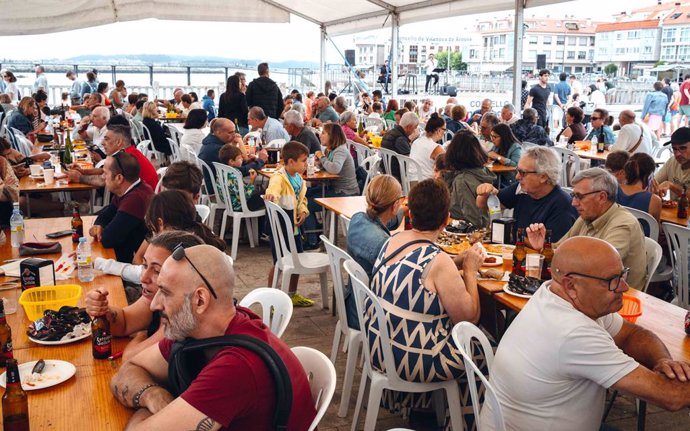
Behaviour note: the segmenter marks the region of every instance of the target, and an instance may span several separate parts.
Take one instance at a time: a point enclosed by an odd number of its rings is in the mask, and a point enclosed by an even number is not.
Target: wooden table
[[[166,115],[161,115],[156,119],[163,122],[174,123],[184,123],[187,117],[183,117],[179,115],[175,117],[171,118],[168,118],[164,116]]]
[[[93,359],[91,351],[91,338],[60,346],[41,346],[30,341],[25,332],[30,323],[20,305],[17,312],[7,316],[7,320],[12,329],[14,356],[20,363],[41,359],[53,359],[69,361],[77,367],[76,375],[60,385],[37,391],[28,392],[31,430],[67,430],[74,428],[93,430],[120,430],[124,428],[132,411],[122,406],[111,394],[109,384],[119,362]],[[75,270],[73,277],[57,284],[81,284],[84,293],[96,287],[105,288],[109,291],[109,300],[111,304],[124,307],[127,303],[121,279],[115,276],[100,274],[92,282],[82,283],[78,281]],[[71,217],[62,217],[47,219],[30,219],[25,221],[27,237],[35,236],[40,241],[46,241],[45,233],[69,229]],[[18,258],[18,250],[11,247],[9,239],[9,232],[5,232],[8,239],[4,245],[0,246],[0,260]],[[92,243],[92,250],[94,257],[114,258],[114,250],[104,249],[100,243]],[[71,236],[57,240],[62,244],[63,253],[68,253],[77,247],[71,241]],[[122,351],[129,340],[128,338],[113,338],[113,352]],[[83,220],[86,233],[95,220],[95,216],[84,216]],[[58,260],[60,254],[38,256]],[[13,279],[6,277],[0,277],[0,282]],[[78,305],[84,306],[82,297]]]
[[[87,184],[68,182],[66,178],[60,179],[56,179],[52,185],[46,185],[43,179],[35,179],[28,176],[20,178],[19,185],[20,193],[26,195],[27,216],[31,217],[30,195],[36,193],[72,192],[75,191],[92,191],[90,203],[92,211],[95,191],[100,188],[99,186]]]
[[[689,218],[677,218],[677,208],[661,208],[660,222],[667,222],[672,223],[683,226],[688,226]]]
[[[607,157],[610,152],[611,151],[605,150],[604,152],[600,153],[592,153],[591,151],[587,150],[577,150],[577,149],[573,151],[581,158],[593,160],[596,160],[605,162]]]

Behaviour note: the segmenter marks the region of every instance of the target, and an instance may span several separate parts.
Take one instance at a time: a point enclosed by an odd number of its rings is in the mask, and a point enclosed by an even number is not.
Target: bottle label
[[[11,232],[16,232],[18,233],[23,231],[24,229],[25,228],[21,225],[14,225],[12,226],[11,227]]]
[[[5,360],[11,358],[13,358],[13,348],[11,336],[9,336],[6,342],[2,343],[2,345],[0,349],[0,358]]]
[[[86,266],[91,264],[92,259],[91,255],[85,254],[78,254],[77,257],[77,262],[78,266]]]
[[[112,337],[109,333],[108,335],[99,336],[95,336],[94,339],[93,347],[96,352],[102,354],[109,353],[111,350],[111,345]]]

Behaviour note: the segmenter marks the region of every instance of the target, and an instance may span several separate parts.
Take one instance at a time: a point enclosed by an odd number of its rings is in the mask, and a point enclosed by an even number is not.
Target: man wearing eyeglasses
[[[560,429],[564,431],[599,430],[604,408],[606,388],[621,390],[670,410],[677,410],[690,405],[690,364],[674,360],[660,339],[651,332],[625,320],[616,312],[622,307],[623,293],[628,290],[629,273],[614,247],[601,239],[577,237],[566,240],[555,252],[552,268],[553,279],[543,284],[515,319],[502,338],[491,367],[490,381],[496,392],[507,429],[526,430]],[[493,430],[493,412],[490,403],[485,403],[480,420],[482,429]]]
[[[274,429],[272,422],[277,400],[274,380],[263,360],[255,354],[241,347],[228,347],[220,349],[208,349],[200,355],[200,370],[189,386],[176,398],[167,390],[169,365],[174,343],[188,339],[199,340],[226,335],[241,335],[251,337],[268,344],[276,352],[287,368],[292,389],[292,401],[287,430],[307,430],[316,414],[305,370],[286,344],[273,334],[251,310],[233,305],[234,271],[227,263],[227,256],[214,247],[205,244],[186,249],[179,246],[163,264],[157,279],[158,289],[151,303],[151,309],[160,313],[166,339],[140,353],[122,366],[111,382],[112,393],[121,403],[136,410],[128,425],[127,430],[265,430]]]
[[[628,279],[629,285],[640,290],[645,287],[647,277],[644,235],[642,229],[638,221],[627,209],[616,203],[618,184],[615,178],[602,168],[591,168],[580,172],[573,178],[572,206],[577,210],[579,217],[561,241],[577,236],[584,236],[602,239],[612,245],[619,253],[624,265],[631,269]],[[545,234],[545,226],[541,223],[533,223],[527,229],[528,238],[530,246],[538,251],[543,249]],[[555,249],[561,242],[552,244]]]
[[[690,127],[681,127],[672,134],[670,142],[673,153],[673,157],[669,159],[655,175],[655,181],[658,185],[657,190],[662,197],[670,190],[672,199],[677,199],[682,192],[683,185],[690,188]]]
[[[228,119],[224,118],[217,118],[211,122],[210,129],[210,133],[202,141],[202,146],[198,153],[199,158],[205,162],[215,176],[215,171],[214,162],[221,162],[218,155],[219,151],[225,144],[232,143],[244,150],[244,145],[241,137],[237,132],[234,123]],[[211,179],[207,172],[204,172],[205,183],[208,190],[213,190]]]
[[[139,178],[140,168],[137,159],[124,151],[120,151],[107,158],[103,168],[103,178],[105,182],[105,186],[114,196],[110,204],[101,211],[89,233],[96,241],[100,241],[105,248],[114,248],[117,260],[126,263],[131,263],[135,253],[148,233],[144,218],[153,194],[153,189]]]

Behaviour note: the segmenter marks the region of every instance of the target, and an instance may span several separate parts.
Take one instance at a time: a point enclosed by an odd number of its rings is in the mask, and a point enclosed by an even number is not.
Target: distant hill
[[[157,54],[137,55],[84,55],[63,59],[67,62],[84,63],[130,64],[155,65],[185,65],[189,64],[198,65],[217,65],[232,64],[246,65],[252,69],[261,62],[266,60],[229,58],[217,57],[185,56],[155,55]],[[272,67],[284,69],[289,68],[319,68],[318,62],[299,61],[294,61],[272,62],[268,61]]]

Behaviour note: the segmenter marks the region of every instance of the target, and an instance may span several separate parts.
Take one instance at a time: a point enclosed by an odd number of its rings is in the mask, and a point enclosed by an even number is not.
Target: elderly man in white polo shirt
[[[105,106],[100,106],[93,109],[92,114],[81,119],[80,128],[76,128],[72,134],[72,139],[80,139],[88,141],[97,146],[100,150],[105,152],[102,142],[104,136],[107,130],[107,124],[110,118],[110,111]]]
[[[663,343],[655,334],[623,319],[617,312],[622,306],[623,294],[629,287],[626,281],[627,272],[615,248],[599,238],[576,237],[565,240],[555,252],[552,268],[553,280],[543,284],[519,314],[501,340],[491,368],[490,381],[498,396],[507,430],[599,431],[607,388],[622,390],[669,410],[677,410],[690,405],[690,364],[673,360]],[[493,429],[493,410],[486,402],[480,416],[483,431]]]
[[[620,150],[629,152],[630,154],[637,153],[644,153],[652,155],[652,150],[659,144],[655,137],[645,125],[636,122],[636,114],[630,110],[623,110],[619,115],[619,123],[621,127],[616,140],[615,144],[611,145],[610,151]]]

